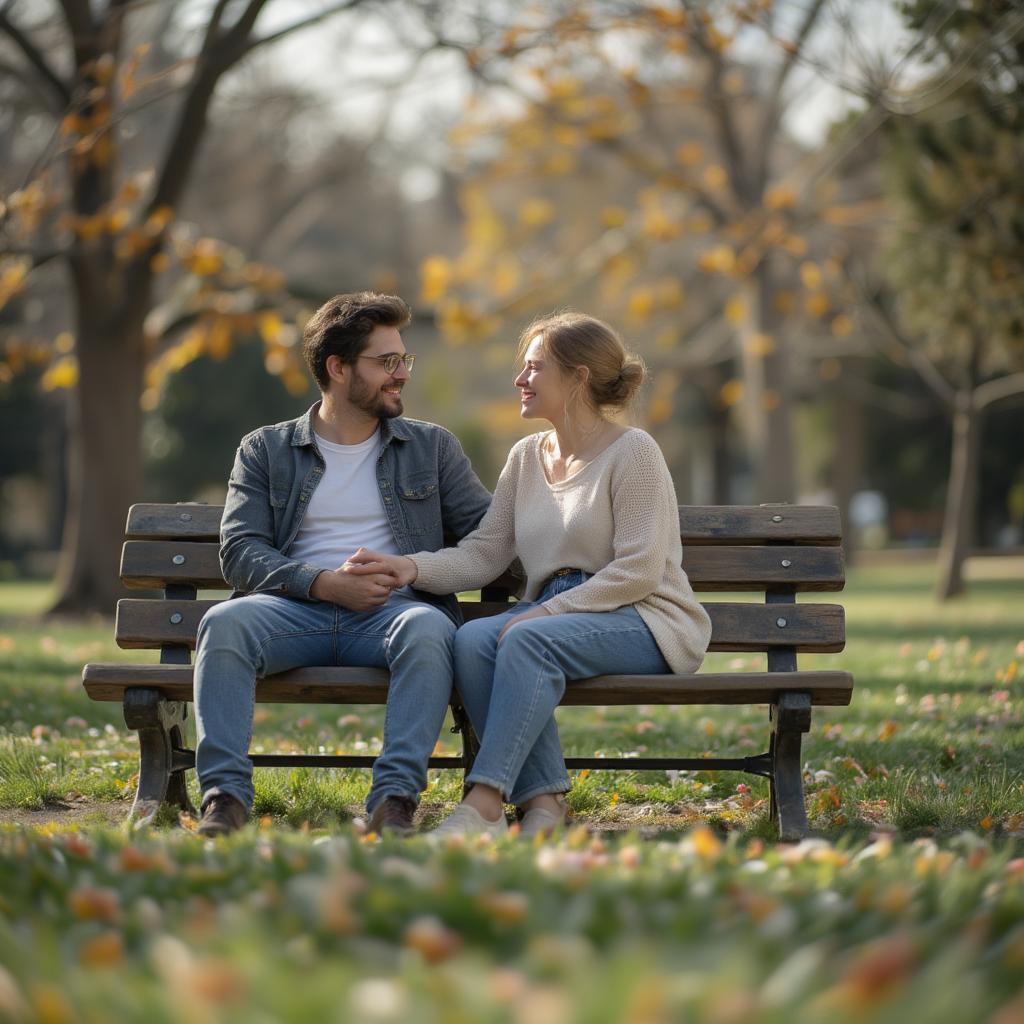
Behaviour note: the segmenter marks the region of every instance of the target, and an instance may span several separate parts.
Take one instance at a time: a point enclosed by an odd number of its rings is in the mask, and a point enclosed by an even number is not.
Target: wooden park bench
[[[770,779],[770,812],[781,839],[796,839],[807,833],[800,742],[810,727],[812,706],[849,705],[854,681],[848,671],[798,670],[797,653],[840,652],[845,642],[845,610],[837,603],[796,603],[797,592],[839,591],[845,584],[839,513],[835,507],[770,505],[750,507],[679,507],[684,566],[696,592],[763,592],[764,603],[726,601],[705,603],[713,624],[711,651],[767,652],[767,671],[597,677],[569,684],[562,705],[768,705],[771,714],[767,751],[756,755],[730,758],[567,757],[568,768],[648,770],[737,770]],[[195,765],[195,755],[184,743],[187,703],[193,699],[192,655],[201,618],[214,601],[197,598],[198,590],[227,590],[218,561],[218,537],[222,506],[195,504],[137,504],[129,510],[120,574],[125,587],[162,590],[163,597],[119,600],[115,630],[120,648],[160,650],[159,664],[87,664],[82,672],[85,689],[93,700],[122,702],[127,727],[140,733],[140,772],[132,819],[147,821],[165,801],[191,811],[184,774]],[[389,674],[379,668],[305,667],[258,680],[255,701],[279,703],[385,704]],[[373,756],[310,754],[252,754],[254,766],[370,767]],[[505,577],[482,590],[480,600],[460,602],[467,620],[507,608],[513,581]],[[462,757],[431,757],[431,768],[469,768],[477,743],[461,708],[453,701],[456,728],[464,735]]]

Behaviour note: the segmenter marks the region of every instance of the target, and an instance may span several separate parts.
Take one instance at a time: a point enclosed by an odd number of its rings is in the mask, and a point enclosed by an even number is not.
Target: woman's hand
[[[542,604],[527,611],[512,617],[505,625],[498,636],[497,643],[500,643],[506,633],[518,623],[533,619],[546,617],[551,614]]]
[[[377,553],[369,549],[359,548],[348,560],[346,565],[354,567],[365,567],[365,571],[387,573],[394,577],[396,587],[406,586],[414,582],[418,574],[418,570],[414,561],[406,556]]]

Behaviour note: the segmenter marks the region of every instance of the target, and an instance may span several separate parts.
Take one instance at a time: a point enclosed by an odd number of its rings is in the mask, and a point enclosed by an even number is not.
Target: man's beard
[[[404,409],[400,395],[388,396],[382,394],[379,388],[375,388],[367,383],[357,371],[353,373],[347,399],[352,405],[371,416],[380,419],[387,419],[402,415]]]

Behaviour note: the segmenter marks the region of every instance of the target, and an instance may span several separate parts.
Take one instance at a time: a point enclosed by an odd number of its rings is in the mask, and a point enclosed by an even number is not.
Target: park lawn
[[[817,709],[803,749],[812,826],[823,836],[865,838],[881,827],[911,838],[971,829],[997,836],[1024,832],[1024,658],[1024,560],[973,559],[969,596],[939,607],[930,598],[933,567],[915,563],[853,571],[842,599],[847,609],[848,645],[841,655],[802,656],[801,664],[847,668],[856,676],[853,703],[849,708]],[[0,584],[0,808],[40,807],[71,799],[130,800],[136,768],[137,739],[124,727],[119,705],[90,702],[81,690],[80,671],[84,661],[155,659],[153,652],[118,651],[109,621],[57,623],[37,618],[47,592],[37,584]],[[570,801],[579,819],[603,827],[679,828],[692,821],[770,838],[765,781],[736,773],[583,772],[576,775]],[[767,748],[767,716],[765,708],[566,708],[558,713],[567,754],[755,754]],[[253,749],[264,751],[376,752],[380,748],[383,712],[380,708],[259,705]],[[360,813],[369,773],[358,770],[266,770],[256,771],[256,812],[293,825],[332,828]],[[459,772],[434,771],[422,806],[428,823],[459,797]],[[763,655],[710,654],[707,668],[763,667]],[[459,737],[443,732],[438,752],[458,753]]]
[[[858,682],[852,707],[817,711],[804,751],[814,839],[792,847],[771,842],[764,783],[738,774],[579,772],[570,800],[582,826],[547,844],[458,842],[438,849],[425,839],[375,841],[348,825],[367,789],[366,772],[258,771],[256,824],[226,841],[202,843],[188,829],[170,828],[142,834],[61,824],[60,801],[130,799],[136,747],[117,706],[91,703],[79,689],[83,661],[137,657],[113,648],[110,623],[52,623],[32,618],[45,599],[43,589],[0,586],[0,808],[52,807],[52,821],[43,827],[0,826],[0,1021],[247,1021],[578,1022],[921,1021],[1008,1024],[1024,1019],[1024,687],[1017,666],[1024,661],[1024,584],[1019,562],[975,561],[971,596],[940,609],[930,603],[928,566],[854,571],[846,595],[849,642],[846,652],[817,660],[852,670]],[[567,752],[660,754],[764,749],[765,709],[566,709],[560,721]],[[378,749],[382,716],[377,709],[261,707],[256,740],[266,749]],[[430,821],[458,798],[458,774],[437,771],[424,801]],[[760,663],[754,656],[713,655],[708,667]],[[454,753],[456,737],[443,735],[443,748]]]

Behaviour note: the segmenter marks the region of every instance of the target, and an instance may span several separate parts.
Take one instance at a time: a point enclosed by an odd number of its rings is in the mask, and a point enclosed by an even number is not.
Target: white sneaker
[[[461,802],[450,815],[437,827],[426,834],[434,836],[467,835],[487,834],[495,838],[500,838],[508,833],[508,825],[504,814],[495,821],[488,821],[471,805]]]
[[[525,812],[519,824],[519,837],[529,837],[539,835],[548,835],[556,829],[565,826],[567,818],[566,814],[553,812],[543,808],[534,808]]]

